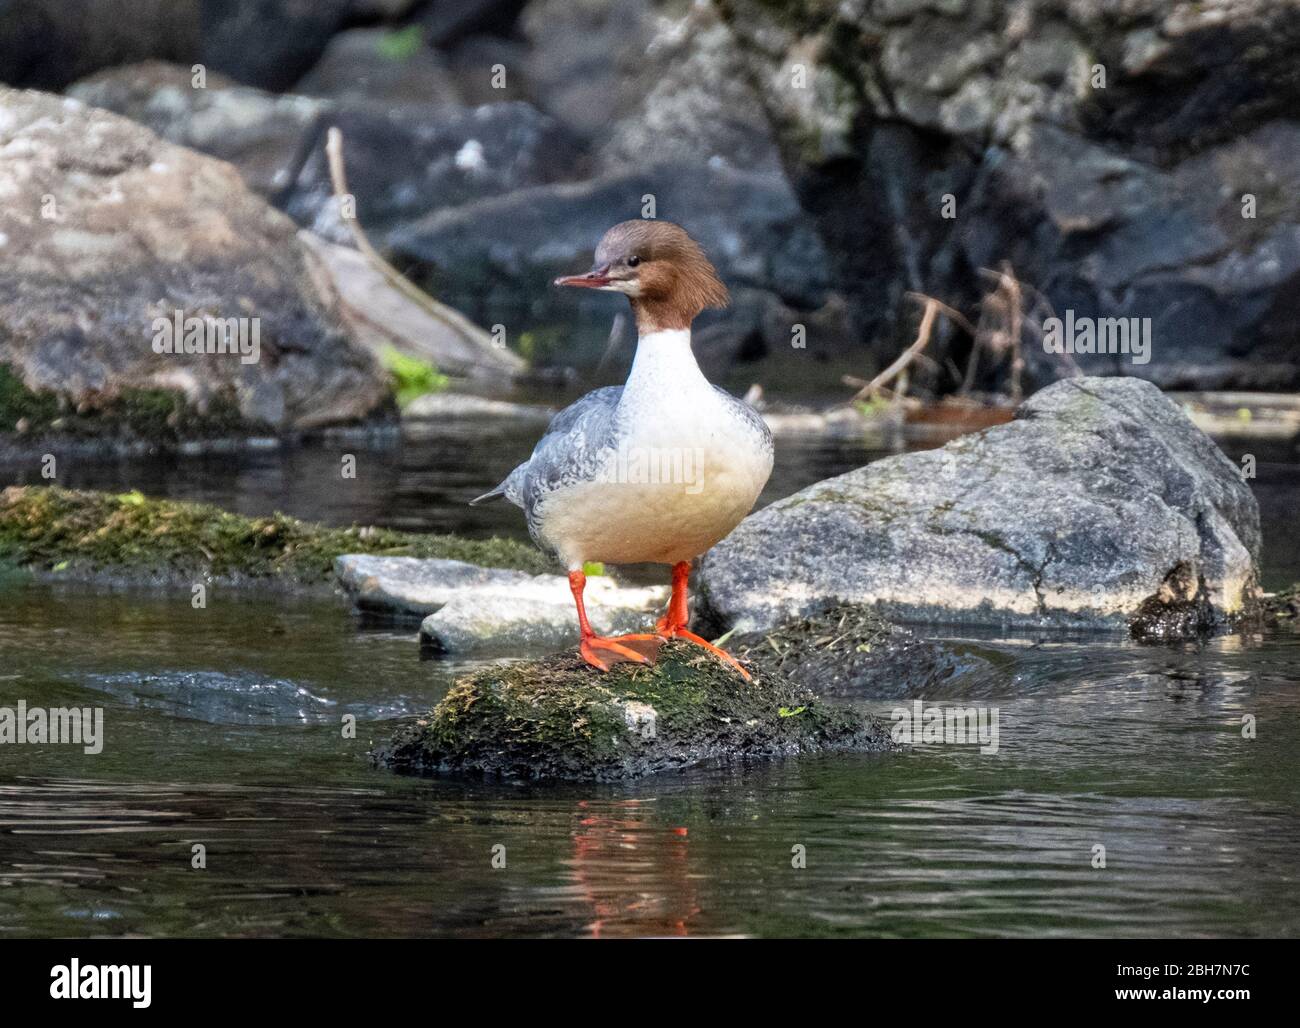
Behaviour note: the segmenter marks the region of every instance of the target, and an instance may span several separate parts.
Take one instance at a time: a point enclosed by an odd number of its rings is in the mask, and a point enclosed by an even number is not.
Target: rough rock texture
[[[692,4],[681,18],[661,17],[643,53],[635,54],[635,64],[624,69],[624,104],[600,143],[600,162],[607,169],[639,166],[651,152],[656,160],[728,166],[750,172],[767,172],[784,185],[779,151],[758,97],[744,73],[744,62],[731,31],[707,4]]]
[[[431,96],[400,103],[346,93],[339,97],[272,94],[211,74],[205,88],[193,88],[190,68],[150,62],[107,70],[72,86],[71,95],[142,123],[166,139],[235,163],[246,181],[301,224],[338,243],[350,238],[335,206],[323,149],[328,126],[342,130],[349,188],[357,199],[357,216],[375,240],[382,243],[389,231],[430,211],[580,175],[585,164],[572,138],[557,122],[524,102],[503,102],[470,109]]]
[[[888,729],[851,709],[830,705],[778,675],[759,672],[751,683],[690,643],[666,643],[654,668],[617,664],[608,674],[594,670],[574,654],[490,666],[457,681],[433,713],[400,728],[391,742],[374,753],[377,762],[396,771],[420,773],[457,772],[510,778],[596,780],[626,779],[702,764],[719,764],[831,750],[885,751],[891,748]]]
[[[335,568],[339,581],[360,609],[403,617],[425,617],[420,631],[424,644],[438,651],[459,653],[537,647],[565,647],[576,639],[576,616],[567,578],[561,575],[538,575],[481,567],[454,560],[433,560],[346,554],[337,558]],[[589,617],[598,632],[645,630],[666,605],[669,590],[664,586],[623,587],[607,576],[590,576],[585,595]]]
[[[269,198],[289,190],[307,136],[321,116],[333,108],[326,100],[300,95],[278,95],[238,83],[218,73],[208,72],[204,88],[195,88],[192,68],[158,60],[107,69],[74,84],[66,92],[73,98],[134,120],[169,141],[233,163],[251,188]]]
[[[977,271],[1009,260],[1018,276],[1045,294],[1056,311],[1091,317],[1129,316],[1153,318],[1154,355],[1146,366],[1104,355],[1079,358],[1085,372],[1139,374],[1167,387],[1295,387],[1300,381],[1300,171],[1296,48],[1300,35],[1300,6],[1268,0],[1025,0],[1007,4],[972,0],[794,0],[715,0],[739,42],[751,80],[763,96],[797,192],[818,223],[859,327],[885,358],[893,353],[902,291],[914,288],[966,307],[988,287]],[[1031,369],[1041,382],[1061,373],[1039,350]],[[956,217],[940,214],[945,193],[956,198]],[[1243,217],[1244,195],[1255,197],[1255,217]]]
[[[917,637],[914,633],[881,617],[873,608],[840,603],[806,617],[795,618],[767,632],[736,635],[727,640],[727,649],[737,658],[812,689],[822,696],[851,696],[857,698],[909,698],[930,695],[955,675],[970,673],[987,665],[985,659],[965,646],[958,648]]]
[[[336,296],[319,266],[300,245],[293,224],[249,191],[231,166],[165,142],[131,121],[58,96],[2,89],[0,98],[0,359],[33,395],[51,397],[78,416],[114,403],[131,391],[176,395],[201,416],[220,412],[223,428],[234,422],[269,430],[302,429],[361,419],[389,404],[387,378],[370,355],[351,341],[339,323]],[[246,363],[239,353],[155,353],[156,319],[172,320],[177,310],[207,328],[221,319],[243,318],[250,337],[257,318],[257,359]]]
[[[528,44],[522,71],[534,100],[548,113],[560,119],[577,134],[597,146],[608,137],[618,121],[617,114],[632,108],[641,89],[634,72],[646,64],[646,54],[656,35],[654,7],[643,0],[530,0],[522,14],[520,29]]]
[[[700,581],[708,608],[720,623],[753,631],[837,602],[878,605],[894,617],[935,622],[1132,628],[1144,634],[1201,630],[1249,610],[1256,592],[1260,543],[1258,504],[1233,463],[1153,386],[1139,380],[1086,378],[1059,382],[1024,402],[1013,421],[933,450],[894,457],[816,484],[753,515],[703,559]]]

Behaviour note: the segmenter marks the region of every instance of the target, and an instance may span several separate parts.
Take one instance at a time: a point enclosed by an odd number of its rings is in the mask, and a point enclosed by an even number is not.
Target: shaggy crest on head
[[[685,329],[705,309],[726,307],[729,299],[728,291],[702,249],[681,227],[670,222],[651,220],[630,220],[615,225],[605,233],[596,249],[594,267],[586,275],[561,278],[556,283],[621,292],[629,297],[641,334],[667,329]]]

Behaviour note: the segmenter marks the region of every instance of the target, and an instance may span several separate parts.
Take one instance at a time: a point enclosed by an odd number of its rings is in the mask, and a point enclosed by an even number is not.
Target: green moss
[[[94,569],[136,573],[207,574],[240,578],[311,583],[331,581],[333,559],[344,552],[458,559],[484,566],[511,568],[534,572],[550,570],[549,561],[535,549],[509,540],[468,540],[450,535],[423,535],[376,528],[332,528],[308,523],[279,513],[254,519],[203,504],[147,499],[137,492],[116,495],[48,487],[11,487],[0,493],[0,561],[47,570],[63,564],[72,570]]]
[[[75,438],[95,438],[107,436],[133,437],[163,443],[193,438],[208,438],[268,430],[268,426],[246,421],[242,416],[232,395],[228,392],[216,394],[202,411],[186,403],[182,394],[172,390],[149,388],[129,388],[104,398],[95,406],[74,411],[61,409],[64,405],[54,393],[31,391],[7,365],[0,365],[0,432],[14,431],[21,420],[27,435],[53,432]]]
[[[377,49],[380,55],[386,59],[399,63],[407,61],[418,53],[424,44],[422,28],[418,25],[412,25],[399,30],[394,30],[386,33],[377,41]]]
[[[375,758],[396,770],[427,772],[459,771],[510,777],[604,780],[633,777],[710,760],[726,761],[839,748],[887,749],[887,734],[878,724],[847,707],[831,706],[780,675],[759,670],[751,682],[702,649],[683,641],[664,644],[653,667],[621,663],[606,674],[586,665],[575,653],[488,667],[461,678],[431,714],[399,730],[391,745],[378,750]]]
[[[20,378],[6,365],[0,363],[0,431],[11,431],[20,420],[25,421],[33,429],[43,429],[59,416],[59,405],[56,397],[48,393],[37,394],[27,388]]]

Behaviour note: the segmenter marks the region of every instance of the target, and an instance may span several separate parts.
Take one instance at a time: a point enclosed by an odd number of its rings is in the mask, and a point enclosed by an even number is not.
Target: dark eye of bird
[[[627,263],[629,267],[634,267],[638,266],[641,260],[639,256],[634,255],[627,258]]]

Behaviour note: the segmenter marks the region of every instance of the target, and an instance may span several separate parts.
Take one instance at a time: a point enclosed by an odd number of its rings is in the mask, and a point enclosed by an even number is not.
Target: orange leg
[[[580,631],[580,654],[587,663],[603,671],[608,671],[612,664],[624,662],[634,662],[648,665],[653,664],[663,640],[658,634],[636,634],[611,637],[598,636],[591,627],[585,609],[583,594],[586,582],[585,574],[580,570],[569,572],[569,582],[576,605]]]
[[[747,680],[751,680],[750,674],[728,653],[687,629],[688,619],[687,588],[691,567],[689,560],[672,565],[672,593],[667,612],[657,623],[656,630],[663,638],[679,638],[695,644],[716,655],[736,669]]]

